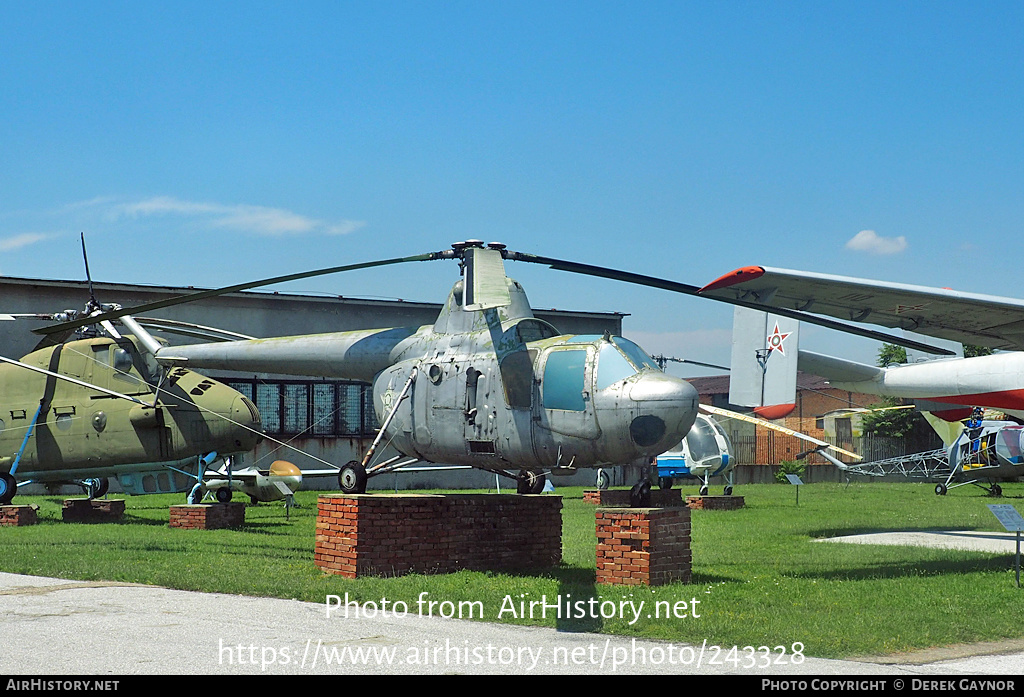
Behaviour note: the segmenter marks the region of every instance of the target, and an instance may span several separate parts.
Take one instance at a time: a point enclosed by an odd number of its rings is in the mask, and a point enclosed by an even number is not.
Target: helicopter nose
[[[653,372],[642,376],[630,388],[629,397],[635,404],[637,414],[629,425],[630,439],[647,455],[656,455],[679,443],[688,432],[696,419],[699,399],[696,389],[686,381],[666,374]]]
[[[236,427],[237,445],[247,450],[251,449],[263,440],[261,417],[257,408],[247,397],[240,395],[234,399],[232,407],[233,420],[239,425]]]

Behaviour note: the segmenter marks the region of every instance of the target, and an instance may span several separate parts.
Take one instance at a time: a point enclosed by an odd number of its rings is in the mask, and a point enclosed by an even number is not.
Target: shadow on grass
[[[799,579],[813,579],[845,581],[910,578],[919,578],[925,576],[942,576],[952,574],[965,574],[985,572],[1002,572],[1007,570],[1005,555],[993,555],[989,554],[989,558],[950,560],[915,561],[911,560],[895,562],[871,563],[855,568],[837,568],[787,574]]]
[[[927,527],[904,527],[900,528],[886,527],[868,527],[824,528],[813,530],[809,530],[806,534],[815,539],[826,539],[856,535],[861,535],[877,533],[903,533],[920,532],[924,533],[945,532],[973,532],[976,528],[950,526],[952,527],[937,528],[933,526]]]

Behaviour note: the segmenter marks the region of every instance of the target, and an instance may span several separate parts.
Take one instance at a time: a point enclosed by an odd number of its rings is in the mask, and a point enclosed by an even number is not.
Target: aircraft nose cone
[[[638,415],[632,419],[629,430],[632,441],[649,454],[656,455],[679,443],[688,432],[696,419],[699,401],[697,391],[687,381],[662,373],[651,373],[641,377],[630,389],[628,397],[636,403]]]

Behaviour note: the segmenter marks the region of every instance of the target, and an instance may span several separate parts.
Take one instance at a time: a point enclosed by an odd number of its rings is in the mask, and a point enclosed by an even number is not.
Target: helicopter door
[[[535,400],[535,422],[539,429],[589,440],[595,440],[600,434],[594,411],[592,396],[594,353],[592,347],[550,350],[542,360],[543,364],[538,366],[541,377],[539,399]]]
[[[472,366],[468,367],[463,377],[463,383],[465,388],[464,399],[464,431],[468,452],[478,454],[496,454],[496,433],[497,419],[495,397],[501,399],[500,395],[493,394],[492,376],[492,365],[482,362],[478,367]]]

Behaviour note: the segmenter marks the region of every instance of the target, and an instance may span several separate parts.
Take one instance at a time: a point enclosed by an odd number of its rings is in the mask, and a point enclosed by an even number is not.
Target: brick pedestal
[[[64,500],[62,507],[62,520],[66,522],[110,522],[120,520],[125,512],[125,501],[121,499],[101,499],[73,498]]]
[[[691,509],[720,510],[734,510],[739,509],[745,506],[745,501],[743,496],[686,496],[686,506]]]
[[[630,507],[630,490],[611,490],[589,489],[584,491],[584,501],[590,503],[605,507]],[[657,508],[678,507],[684,506],[681,495],[681,489],[664,489],[656,488],[651,490],[651,507]]]
[[[365,494],[359,495],[329,494],[319,496],[315,554],[315,564],[326,572],[353,578],[364,576],[394,576],[412,573],[447,573],[463,569],[486,570],[508,570],[550,567],[561,561],[561,497],[546,495],[531,496],[486,494],[442,495]]]
[[[690,510],[684,507],[674,508],[598,508],[596,512],[597,553],[596,558],[596,581],[601,584],[654,586],[677,582],[689,583],[691,578],[692,560],[690,545]]]
[[[170,506],[170,518],[169,527],[176,528],[209,530],[242,527],[245,522],[245,504],[240,502],[210,504],[187,504]]]
[[[37,512],[38,506],[30,505],[5,505],[0,507],[0,526],[27,526],[36,524],[38,520]]]

